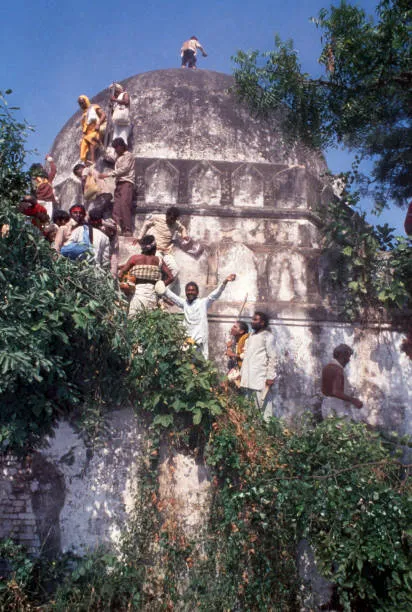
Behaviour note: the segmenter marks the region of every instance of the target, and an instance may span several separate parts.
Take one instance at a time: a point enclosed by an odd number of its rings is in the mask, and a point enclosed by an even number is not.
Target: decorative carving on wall
[[[216,169],[213,165],[207,162],[200,162],[190,170],[188,180],[189,200],[191,204],[202,206],[208,205],[211,206],[216,206],[220,205],[222,197],[222,176],[220,171]]]
[[[179,182],[179,172],[169,161],[161,159],[156,161],[147,168],[145,172],[145,197],[146,203],[160,203],[173,204],[177,203]]]
[[[282,169],[273,176],[273,182],[275,206],[277,208],[289,209],[306,208],[308,196],[307,190],[306,173],[306,169],[296,166]]]
[[[253,165],[245,164],[234,171],[232,176],[233,194],[233,205],[241,207],[264,207],[264,201],[263,176]]]
[[[306,259],[303,254],[295,251],[285,250],[281,250],[272,254],[268,262],[268,266],[267,270],[270,295],[270,299],[278,301],[290,301],[294,300],[305,301],[307,297],[308,288]]]

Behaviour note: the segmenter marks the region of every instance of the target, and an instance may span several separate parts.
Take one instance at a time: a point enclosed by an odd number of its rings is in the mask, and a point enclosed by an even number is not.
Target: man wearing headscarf
[[[72,233],[76,228],[85,224],[86,212],[84,206],[75,204],[69,210],[70,217],[69,221],[65,224],[59,227],[55,238],[53,247],[54,247],[56,251],[60,252],[62,247],[67,245],[70,242]]]
[[[126,145],[128,145],[128,140],[130,132],[130,97],[121,84],[117,83],[113,83],[111,87],[113,94],[110,98],[112,107],[113,139],[122,138]]]
[[[95,154],[96,148],[100,145],[101,141],[100,135],[102,130],[106,123],[106,115],[99,105],[91,103],[88,97],[84,95],[80,95],[78,99],[78,103],[83,112],[81,123],[82,131],[82,139],[80,145],[80,159],[82,162],[86,162],[90,152],[90,160],[93,164],[95,161]]]
[[[119,278],[122,282],[124,275],[127,275],[127,284],[135,287],[134,294],[130,303],[128,316],[131,317],[139,311],[143,309],[154,309],[157,305],[157,295],[155,291],[155,284],[162,279],[162,273],[165,277],[165,285],[168,285],[173,279],[172,274],[160,256],[155,254],[157,246],[154,236],[150,235],[146,235],[141,241],[141,254],[132,256],[124,265],[119,268]]]

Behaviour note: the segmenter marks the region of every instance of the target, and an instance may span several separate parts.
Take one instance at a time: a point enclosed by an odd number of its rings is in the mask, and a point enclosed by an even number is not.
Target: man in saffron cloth
[[[199,298],[199,286],[194,282],[187,283],[185,288],[186,298],[185,300],[167,288],[163,295],[184,311],[184,321],[189,337],[193,340],[200,351],[207,360],[208,358],[208,323],[207,312],[212,303],[220,297],[228,282],[233,282],[236,278],[236,274],[231,274],[213,291],[209,295],[204,298]]]
[[[257,408],[262,412],[265,420],[271,417],[273,413],[272,402],[273,404],[272,390],[272,386],[275,380],[277,371],[277,356],[274,336],[269,329],[269,319],[266,313],[262,312],[255,312],[251,322],[252,332],[246,341],[243,363],[242,362],[240,387],[244,389],[246,395],[253,399]]]
[[[229,357],[228,364],[228,380],[234,382],[238,387],[240,384],[240,371],[243,361],[246,341],[249,336],[249,330],[246,322],[237,320],[230,330],[231,339],[227,344],[226,356]]]
[[[127,284],[135,288],[130,303],[128,316],[131,317],[139,311],[145,309],[151,310],[157,307],[157,295],[155,289],[155,284],[162,279],[162,272],[165,276],[165,285],[169,284],[173,277],[160,256],[156,255],[157,244],[153,235],[146,235],[141,241],[141,254],[133,255],[124,265],[119,267],[119,278],[122,286],[124,282],[124,275],[127,274]]]
[[[78,103],[83,112],[81,121],[82,135],[82,139],[80,145],[80,159],[82,162],[86,162],[90,153],[90,160],[93,164],[95,161],[95,155],[96,149],[100,146],[101,142],[100,134],[106,123],[106,115],[99,105],[91,103],[88,97],[84,95],[80,95],[78,99]]]
[[[360,418],[353,412],[352,406],[359,410],[364,404],[353,396],[345,374],[344,369],[349,362],[354,351],[347,344],[341,344],[333,350],[333,360],[324,367],[322,371],[322,392],[325,397],[322,403],[321,409],[323,420],[329,416],[334,416],[356,421]]]

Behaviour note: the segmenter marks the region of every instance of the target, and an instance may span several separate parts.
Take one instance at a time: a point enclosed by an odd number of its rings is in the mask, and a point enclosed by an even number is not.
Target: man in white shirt
[[[213,291],[209,295],[204,298],[199,298],[199,290],[198,285],[194,282],[190,282],[185,286],[186,299],[181,298],[171,291],[170,289],[166,288],[164,295],[180,308],[184,310],[184,321],[188,334],[202,353],[206,360],[208,357],[208,326],[207,311],[214,301],[220,297],[228,282],[233,282],[236,278],[236,274],[231,274]]]
[[[244,357],[241,370],[241,376],[240,387],[244,389],[247,395],[253,399],[258,409],[263,413],[263,417],[266,419],[272,416],[272,396],[271,392],[272,386],[276,377],[277,365],[277,356],[274,336],[268,328],[269,323],[269,319],[265,312],[255,312],[251,322],[252,332],[246,341],[245,346]]]

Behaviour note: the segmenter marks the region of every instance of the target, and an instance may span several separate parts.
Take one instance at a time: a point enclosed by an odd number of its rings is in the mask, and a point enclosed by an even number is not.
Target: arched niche
[[[226,301],[243,302],[247,293],[248,301],[257,301],[258,297],[258,283],[257,285],[258,273],[257,269],[258,263],[256,257],[252,250],[242,244],[237,243],[230,245],[218,247],[218,274],[221,281],[230,274],[237,273],[237,277],[236,281],[227,285],[223,299]]]
[[[307,270],[306,259],[302,254],[288,250],[281,250],[272,255],[268,263],[268,269],[269,293],[270,299],[277,301],[306,300],[307,296]]]
[[[283,169],[279,171],[273,176],[274,196],[275,208],[290,209],[298,209],[307,208],[307,202],[308,198],[306,172],[305,168],[296,167],[292,167]]]
[[[263,177],[259,171],[253,166],[246,164],[235,170],[232,176],[233,196],[233,202],[234,206],[245,207],[264,207],[264,184]]]
[[[166,160],[157,160],[146,169],[145,176],[145,199],[147,204],[158,203],[175,204],[177,200],[179,175],[178,171],[171,163]]]
[[[201,162],[192,169],[189,174],[189,202],[194,205],[201,206],[219,206],[221,199],[221,172],[216,169],[213,165],[205,162]]]

